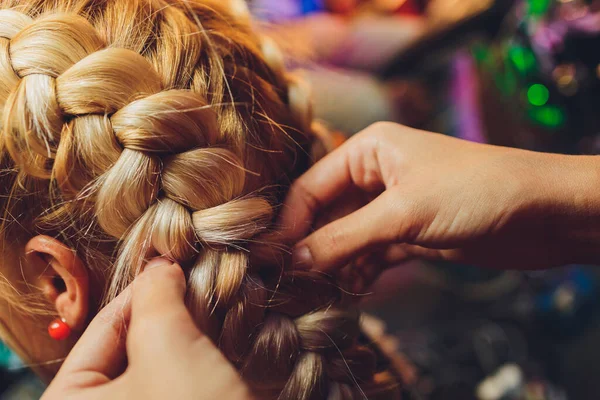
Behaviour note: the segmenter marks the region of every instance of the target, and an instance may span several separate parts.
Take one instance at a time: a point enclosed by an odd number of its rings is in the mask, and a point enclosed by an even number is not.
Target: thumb
[[[393,205],[400,203],[397,198],[398,194],[392,190],[388,190],[364,207],[319,229],[296,245],[293,254],[294,264],[300,268],[313,269],[325,272],[331,272],[342,267],[355,258],[373,248],[383,244],[389,244],[401,238],[400,232],[406,231],[405,225],[400,217],[400,210]]]
[[[198,330],[184,302],[186,287],[184,272],[180,266],[163,259],[156,259],[147,265],[144,271],[132,284],[132,298],[130,327],[127,339],[127,348],[130,364],[139,359],[157,358],[167,352],[173,354],[186,354],[189,350],[189,346],[197,340],[203,337],[202,333]],[[176,342],[169,338],[177,338]]]

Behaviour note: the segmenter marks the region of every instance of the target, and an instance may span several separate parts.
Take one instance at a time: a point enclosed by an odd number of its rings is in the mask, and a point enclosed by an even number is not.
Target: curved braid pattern
[[[3,151],[9,154],[18,173],[14,184],[30,195],[35,188],[55,187],[57,194],[42,217],[32,222],[33,229],[50,229],[102,250],[108,245],[118,252],[110,267],[108,299],[114,297],[139,273],[144,259],[160,254],[186,267],[188,278],[187,304],[199,327],[208,334],[257,392],[270,399],[317,399],[394,398],[396,390],[389,375],[376,372],[373,353],[357,344],[359,314],[344,307],[341,293],[332,283],[309,272],[272,271],[250,264],[247,245],[271,227],[275,209],[290,182],[303,168],[311,120],[308,92],[298,79],[284,74],[283,58],[271,40],[254,38],[239,1],[234,1],[237,20],[218,1],[70,1],[60,8],[55,1],[20,1],[0,12],[0,96]],[[84,234],[74,221],[82,219],[92,221]],[[92,231],[100,235],[98,239],[90,239]]]

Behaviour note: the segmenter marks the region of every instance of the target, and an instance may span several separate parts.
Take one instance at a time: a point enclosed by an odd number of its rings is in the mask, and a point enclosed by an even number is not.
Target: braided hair
[[[148,258],[161,255],[183,266],[187,277],[187,305],[196,323],[216,344],[254,390],[266,399],[315,399],[395,398],[396,385],[389,373],[376,371],[373,352],[358,344],[358,313],[347,306],[337,285],[318,274],[266,267],[250,262],[250,245],[273,226],[276,213],[293,179],[309,167],[313,136],[308,90],[300,79],[284,71],[283,58],[272,41],[253,33],[244,1],[194,0],[6,0],[0,7],[0,117],[3,174],[1,204],[6,218],[2,233],[5,241],[17,230],[58,236],[74,247],[90,269],[106,282],[106,299],[110,300],[135,278]]]

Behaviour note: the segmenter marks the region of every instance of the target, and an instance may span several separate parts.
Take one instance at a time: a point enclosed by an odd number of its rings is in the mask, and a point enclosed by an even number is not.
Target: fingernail
[[[311,252],[308,246],[301,246],[301,247],[294,249],[292,258],[295,266],[302,269],[311,269],[313,264],[313,260]]]
[[[159,257],[155,258],[148,262],[144,268],[144,271],[150,270],[156,268],[172,265],[174,263],[165,258]]]

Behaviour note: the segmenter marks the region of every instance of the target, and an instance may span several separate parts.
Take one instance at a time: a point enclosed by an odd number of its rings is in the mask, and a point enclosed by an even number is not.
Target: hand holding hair
[[[557,155],[472,143],[440,135],[419,131],[391,123],[378,123],[360,133],[319,162],[293,185],[281,215],[282,234],[291,244],[301,239],[293,253],[297,266],[332,272],[365,255],[378,252],[389,266],[415,257],[433,260],[448,260],[498,268],[544,268],[574,262],[593,262],[599,259],[600,220],[599,161],[596,157]],[[345,210],[341,218],[323,223],[319,218],[322,210]],[[375,200],[357,204],[357,195]],[[311,233],[313,226],[323,226]]]
[[[184,274],[179,266],[158,258],[146,265],[146,271],[97,315],[69,355],[58,374],[43,396],[43,400],[94,399],[195,399],[251,399],[249,391],[235,370],[213,344],[210,339],[198,330],[184,304],[185,284]],[[125,373],[118,374],[127,362]]]

